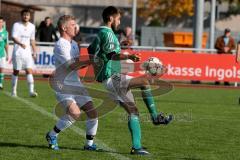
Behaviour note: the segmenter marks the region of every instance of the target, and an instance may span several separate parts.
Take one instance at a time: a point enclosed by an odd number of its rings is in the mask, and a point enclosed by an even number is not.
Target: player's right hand
[[[35,62],[37,59],[37,54],[32,54],[32,56]]]

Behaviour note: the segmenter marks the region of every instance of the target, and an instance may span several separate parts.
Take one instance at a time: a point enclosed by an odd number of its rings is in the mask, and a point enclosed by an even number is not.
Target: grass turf
[[[169,93],[155,98],[158,110],[167,113],[174,113],[175,119],[169,126],[153,126],[149,119],[147,110],[142,100],[137,100],[137,105],[139,109],[140,113],[142,133],[142,142],[151,154],[151,156],[143,157],[130,155],[131,142],[127,124],[127,117],[123,109],[119,107],[112,112],[99,119],[99,126],[98,133],[96,138],[100,140],[110,147],[116,149],[115,153],[104,148],[104,152],[90,152],[82,150],[86,138],[69,129],[59,135],[59,145],[62,149],[56,152],[48,149],[45,137],[46,132],[50,130],[54,125],[56,121],[52,118],[45,115],[33,109],[25,103],[9,96],[6,93],[10,92],[10,81],[6,81],[4,91],[0,91],[0,119],[1,123],[0,134],[0,159],[7,160],[40,160],[44,159],[61,160],[69,159],[73,160],[84,159],[102,160],[121,159],[127,158],[132,159],[156,159],[163,160],[167,159],[172,160],[232,160],[239,159],[240,155],[240,121],[239,117],[240,113],[240,107],[238,104],[239,90],[233,89],[182,88],[178,87]],[[54,93],[46,81],[36,81],[36,89],[40,96],[34,99],[28,97],[26,81],[19,81],[18,96],[39,106],[51,114],[56,103]],[[78,122],[74,125],[84,130],[85,126],[84,122]],[[90,86],[102,89],[101,85],[94,84]]]

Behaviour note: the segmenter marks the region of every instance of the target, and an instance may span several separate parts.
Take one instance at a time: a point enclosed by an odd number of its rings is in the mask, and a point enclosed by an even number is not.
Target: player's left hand
[[[130,56],[129,54],[129,59],[133,60],[132,61],[136,62],[140,61],[141,57],[140,59],[140,54],[131,54]]]
[[[9,59],[8,54],[7,53],[6,58],[7,63]]]

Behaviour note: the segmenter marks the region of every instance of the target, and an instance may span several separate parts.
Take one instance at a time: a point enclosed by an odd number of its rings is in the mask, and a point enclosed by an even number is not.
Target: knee
[[[139,114],[139,112],[136,106],[130,106],[129,109],[129,115],[132,115],[133,114],[138,116]]]
[[[14,76],[18,76],[19,75],[19,71],[18,70],[14,70],[13,73]]]
[[[28,69],[25,71],[27,75],[30,74],[32,74],[32,70],[30,69]]]
[[[93,119],[97,119],[98,118],[98,114],[96,110],[97,109],[94,109],[92,110],[87,113],[88,118]]]
[[[70,106],[67,113],[74,119],[77,120],[81,117],[80,116],[81,112],[78,106],[74,104],[70,105]]]
[[[92,102],[90,100],[89,102],[85,104],[82,108],[85,112],[88,118],[92,119],[96,119],[98,116],[97,110],[95,109]]]
[[[81,119],[80,118],[80,113],[81,115],[80,109],[79,111],[75,111],[69,112],[70,116],[75,120]]]
[[[142,82],[142,84],[141,89],[144,90],[151,88],[150,87],[149,81],[147,79],[143,79]]]

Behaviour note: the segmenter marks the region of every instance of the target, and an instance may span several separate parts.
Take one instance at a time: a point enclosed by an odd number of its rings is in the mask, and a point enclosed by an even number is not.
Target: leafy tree
[[[139,16],[149,21],[151,23],[148,25],[166,25],[168,21],[172,18],[180,18],[183,16],[192,16],[193,14],[193,0],[138,0],[139,7],[138,10]]]

